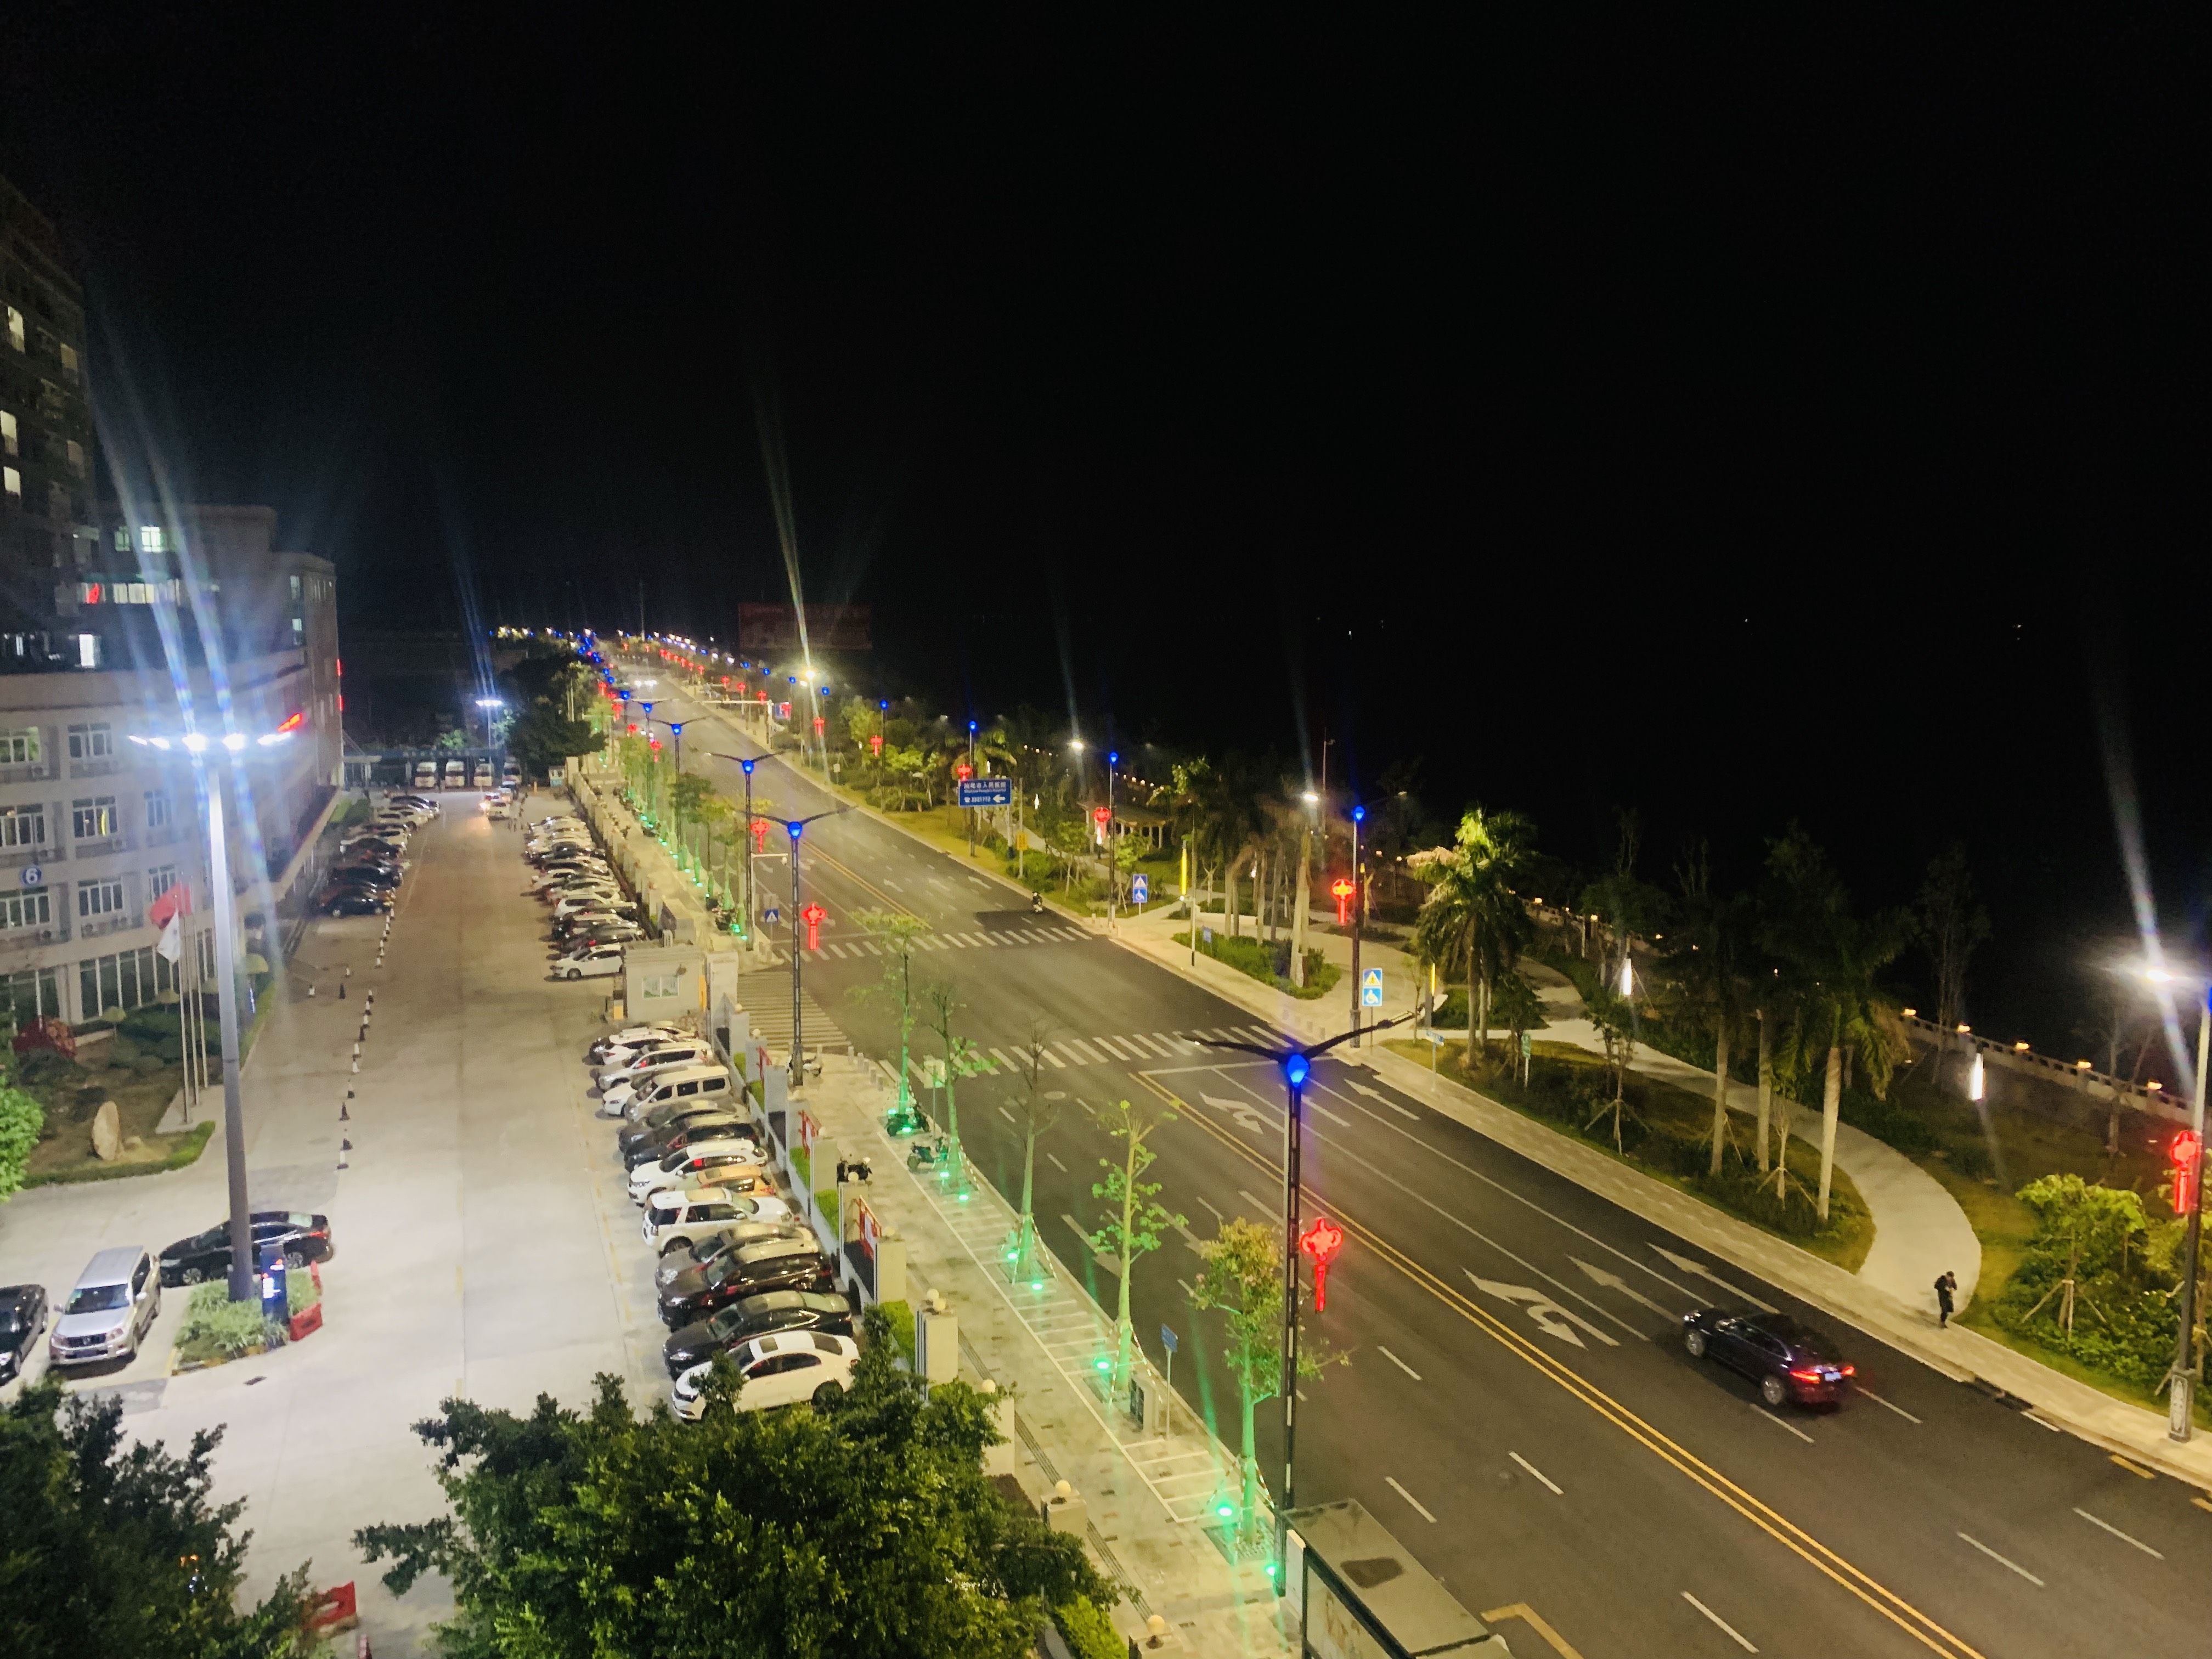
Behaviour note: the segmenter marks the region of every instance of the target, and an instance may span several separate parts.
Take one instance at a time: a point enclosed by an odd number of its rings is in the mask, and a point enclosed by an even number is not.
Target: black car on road
[[[321,914],[331,916],[356,916],[383,914],[392,908],[392,900],[380,890],[361,886],[340,884],[319,896],[316,907]]]
[[[255,1246],[278,1244],[289,1268],[300,1268],[331,1259],[334,1248],[326,1215],[264,1210],[253,1212],[249,1218]],[[160,1281],[167,1287],[227,1279],[231,1263],[229,1226],[227,1219],[204,1232],[177,1242],[161,1253]]]
[[[812,1238],[763,1238],[740,1246],[709,1265],[679,1274],[659,1291],[659,1310],[665,1324],[673,1328],[695,1322],[721,1307],[770,1291],[827,1290],[835,1281],[835,1269]]]
[[[817,1330],[830,1334],[852,1335],[852,1308],[843,1297],[828,1292],[784,1291],[754,1296],[721,1309],[708,1318],[676,1331],[664,1344],[664,1356],[671,1377],[710,1358],[714,1352],[732,1349],[753,1337],[790,1331]]]
[[[45,1287],[33,1284],[0,1287],[0,1384],[21,1376],[48,1322],[49,1305]]]
[[[1790,1401],[1811,1405],[1838,1401],[1856,1369],[1839,1357],[1827,1340],[1785,1314],[1734,1313],[1709,1307],[1685,1316],[1685,1346],[1692,1358],[1710,1358],[1753,1381],[1767,1406],[1778,1407]]]

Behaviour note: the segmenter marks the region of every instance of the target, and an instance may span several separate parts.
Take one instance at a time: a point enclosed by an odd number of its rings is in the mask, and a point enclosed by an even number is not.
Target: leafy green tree
[[[865,910],[854,913],[854,919],[884,948],[887,962],[878,986],[854,988],[856,999],[882,993],[894,998],[899,1012],[899,1103],[902,1108],[912,1105],[909,1066],[910,1039],[916,1020],[912,967],[916,939],[930,931],[927,923],[908,914],[885,910]]]
[[[445,1659],[652,1659],[675,1653],[768,1659],[1020,1659],[1030,1653],[1046,1610],[1083,1596],[1104,1605],[1115,1598],[1073,1540],[1003,1499],[981,1475],[981,1452],[999,1439],[984,1400],[962,1382],[921,1389],[892,1365],[889,1320],[873,1310],[851,1390],[821,1405],[771,1413],[733,1410],[739,1382],[726,1364],[718,1367],[701,1421],[682,1424],[659,1404],[641,1421],[615,1377],[601,1376],[588,1410],[567,1409],[544,1395],[527,1417],[451,1399],[416,1431],[440,1454],[437,1474],[453,1512],[429,1522],[366,1528],[356,1538],[371,1561],[393,1560],[384,1583],[402,1595],[426,1571],[452,1582],[456,1616],[437,1632]]]
[[[1487,813],[1478,805],[1463,815],[1452,848],[1421,859],[1416,871],[1431,887],[1416,919],[1413,944],[1417,957],[1442,968],[1465,965],[1468,991],[1468,1060],[1470,1067],[1488,1046],[1491,993],[1498,977],[1516,968],[1522,951],[1533,935],[1534,925],[1513,884],[1534,837],[1534,827],[1519,814],[1510,811]]]
[[[65,1396],[59,1378],[48,1376],[26,1387],[0,1413],[0,1651],[12,1659],[84,1659],[88,1656],[175,1656],[177,1659],[276,1659],[296,1652],[308,1593],[306,1565],[286,1576],[258,1606],[241,1612],[236,1602],[250,1533],[233,1533],[245,1503],[211,1504],[211,1459],[222,1437],[221,1429],[197,1431],[183,1457],[123,1434],[119,1401]]]
[[[2100,1311],[2080,1293],[2082,1280],[2124,1272],[2129,1247],[2147,1235],[2147,1222],[2137,1193],[2090,1184],[2075,1174],[2049,1175],[2021,1189],[2017,1196],[2037,1215],[2039,1224],[2032,1249],[2063,1264],[2057,1277],[2021,1320],[2025,1324],[2056,1297],[2055,1323],[2069,1336],[2073,1334],[2078,1304]]]
[[[1162,1229],[1187,1225],[1187,1218],[1170,1212],[1157,1201],[1162,1183],[1143,1182],[1140,1177],[1158,1156],[1145,1142],[1164,1122],[1175,1120],[1175,1112],[1151,1103],[1136,1107],[1127,1099],[1093,1109],[1093,1115],[1108,1133],[1125,1144],[1121,1163],[1100,1158],[1108,1177],[1092,1186],[1093,1195],[1119,1208],[1109,1212],[1088,1241],[1091,1249],[1119,1259],[1116,1353],[1111,1380],[1112,1398],[1121,1397],[1133,1364],[1133,1329],[1131,1310],[1131,1280],[1136,1259],[1159,1248]]]
[[[1817,1212],[1823,1223],[1827,1219],[1836,1137],[1847,1060],[1864,1069],[1869,1086],[1878,1098],[1885,1097],[1894,1064],[1910,1052],[1892,1001],[1878,985],[1878,975],[1900,954],[1909,933],[1910,920],[1899,911],[1863,918],[1853,915],[1844,887],[1822,851],[1795,824],[1771,849],[1766,869],[1770,896],[1762,927],[1765,945],[1781,967],[1790,1007],[1773,1061],[1778,1079],[1793,1094],[1808,1085],[1817,1066],[1822,1074],[1823,1122]]]
[[[1202,1310],[1222,1310],[1226,1316],[1227,1340],[1218,1352],[1238,1386],[1241,1419],[1241,1525],[1246,1536],[1252,1536],[1259,1526],[1258,1477],[1255,1432],[1256,1407],[1279,1395],[1283,1363],[1283,1229],[1255,1224],[1241,1217],[1221,1221],[1216,1237],[1198,1246],[1205,1264],[1192,1288],[1191,1306]],[[1301,1319],[1297,1374],[1303,1378],[1317,1376],[1324,1365],[1344,1357],[1328,1353],[1304,1328]]]
[[[957,1117],[956,1087],[957,1080],[977,1071],[977,1044],[955,1031],[956,1016],[964,1006],[958,1001],[957,984],[949,981],[934,981],[925,987],[923,1021],[939,1040],[944,1073],[944,1091],[950,1168],[964,1181],[964,1169]]]
[[[15,1084],[11,1066],[0,1061],[0,1200],[21,1189],[32,1152],[36,1146],[44,1124],[44,1109],[37,1098]]]
[[[1593,1124],[1601,1117],[1611,1113],[1617,1152],[1624,1151],[1620,1121],[1626,1109],[1625,1097],[1625,1074],[1633,1060],[1636,1044],[1634,1012],[1630,1001],[1601,985],[1585,1000],[1585,1012],[1600,1039],[1613,1081],[1613,1100],[1603,1103],[1589,1121]]]
[[[1523,1051],[1523,1035],[1545,1025],[1542,1000],[1525,975],[1516,970],[1505,973],[1493,989],[1492,1012],[1510,1032],[1514,1060],[1524,1085],[1528,1082],[1528,1057]]]
[[[669,796],[672,816],[678,827],[697,821],[708,801],[714,798],[714,785],[703,775],[687,773],[676,777],[670,787]]]
[[[1037,1139],[1054,1127],[1060,1119],[1063,1091],[1044,1090],[1046,1043],[1053,1024],[1041,1014],[1031,1014],[1026,1039],[1016,1050],[1020,1093],[1010,1109],[1024,1140],[1023,1178],[1018,1224],[1008,1256],[1008,1278],[1016,1283],[1028,1277],[1038,1248],[1033,1215],[1033,1171]]]

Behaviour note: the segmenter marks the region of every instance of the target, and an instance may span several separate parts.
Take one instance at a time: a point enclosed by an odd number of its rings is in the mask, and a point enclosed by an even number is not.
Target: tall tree
[[[1205,1263],[1191,1289],[1190,1304],[1194,1310],[1223,1311],[1226,1316],[1226,1338],[1218,1352],[1238,1386],[1241,1425],[1241,1529],[1248,1538],[1257,1531],[1259,1508],[1255,1433],[1255,1408],[1279,1395],[1283,1362],[1283,1231],[1239,1218],[1221,1220],[1216,1238],[1200,1243],[1198,1250]],[[1302,1319],[1297,1369],[1300,1377],[1318,1376],[1324,1364],[1342,1357],[1327,1353],[1304,1330]]]
[[[16,1085],[13,1077],[15,1056],[0,1050],[0,1200],[3,1200],[21,1188],[32,1152],[35,1148],[45,1122],[45,1109],[37,1098]]]
[[[450,1580],[456,1614],[439,1632],[447,1659],[635,1659],[678,1653],[824,1659],[1024,1659],[1046,1610],[1083,1595],[1104,1606],[1115,1596],[1085,1559],[1080,1542],[1001,1498],[981,1474],[981,1452],[999,1439],[986,1401],[962,1382],[921,1388],[893,1366],[889,1320],[874,1309],[851,1389],[832,1403],[775,1413],[732,1410],[735,1375],[720,1368],[699,1422],[682,1423],[660,1407],[640,1418],[615,1377],[601,1375],[590,1407],[579,1412],[543,1395],[527,1417],[452,1399],[416,1431],[437,1454],[436,1474],[453,1512],[427,1522],[367,1527],[356,1538],[370,1561],[392,1560],[384,1583],[402,1595],[426,1572]],[[76,1645],[70,1654],[125,1650]]]
[[[1770,897],[1762,927],[1764,945],[1780,967],[1789,1013],[1776,1045],[1774,1061],[1778,1082],[1793,1094],[1807,1086],[1817,1069],[1822,1079],[1822,1133],[1817,1212],[1826,1220],[1846,1056],[1855,1061],[1877,1098],[1885,1097],[1893,1066],[1910,1052],[1893,1001],[1878,984],[1879,976],[1899,955],[1910,934],[1910,917],[1894,910],[1864,918],[1853,914],[1844,887],[1816,844],[1794,823],[1784,837],[1771,844],[1765,872]]]
[[[957,985],[951,981],[933,981],[923,988],[924,1023],[939,1037],[943,1066],[946,1134],[949,1144],[949,1166],[957,1178],[965,1181],[965,1173],[957,1124],[956,1093],[957,1080],[975,1071],[976,1043],[955,1031],[957,1015],[965,1006],[958,1000]]]
[[[1008,1278],[1016,1283],[1028,1277],[1038,1249],[1033,1215],[1033,1178],[1037,1140],[1058,1124],[1065,1092],[1045,1089],[1047,1041],[1054,1026],[1041,1012],[1030,1015],[1026,1037],[1016,1051],[1016,1070],[1020,1086],[1011,1111],[1024,1141],[1024,1160],[1020,1204],[1016,1231],[1007,1252]]]
[[[1751,1022],[1752,979],[1756,953],[1756,925],[1752,901],[1745,895],[1718,895],[1712,891],[1706,849],[1701,843],[1684,860],[1677,872],[1681,890],[1675,918],[1665,938],[1660,972],[1675,1017],[1712,1035],[1716,1051],[1709,1169],[1712,1175],[1720,1174],[1727,1137],[1728,1093],[1734,1042]]]
[[[1463,814],[1451,848],[1420,856],[1418,872],[1431,887],[1416,919],[1414,944],[1417,957],[1441,967],[1464,963],[1468,990],[1468,1062],[1471,1067],[1488,1046],[1490,992],[1499,975],[1514,969],[1534,930],[1527,907],[1515,888],[1516,877],[1534,840],[1534,826],[1512,811],[1486,812],[1477,805]]]
[[[179,1659],[277,1659],[295,1654],[304,1618],[307,1568],[286,1575],[258,1605],[242,1612],[236,1604],[250,1534],[233,1530],[246,1504],[211,1503],[211,1462],[222,1437],[222,1429],[197,1431],[183,1457],[124,1434],[118,1400],[64,1395],[60,1378],[49,1375],[25,1386],[0,1412],[0,1651],[12,1659],[79,1659],[82,1656],[179,1656]]]
[[[1088,1241],[1092,1251],[1117,1257],[1119,1279],[1116,1352],[1111,1379],[1113,1398],[1121,1398],[1133,1364],[1133,1330],[1131,1310],[1131,1281],[1136,1259],[1159,1248],[1162,1229],[1187,1225],[1187,1218],[1170,1212],[1157,1201],[1162,1185],[1140,1179],[1158,1157],[1146,1141],[1159,1127],[1176,1116],[1173,1111],[1149,1102],[1135,1106],[1127,1098],[1091,1110],[1102,1127],[1124,1145],[1121,1161],[1099,1159],[1107,1174],[1104,1181],[1092,1184],[1093,1195],[1112,1206]]]
[[[1928,955],[1936,977],[1936,1071],[1939,1080],[1950,1034],[1964,1018],[1964,995],[1967,968],[1974,951],[1990,936],[1990,922],[1987,911],[1976,899],[1964,842],[1954,842],[1945,853],[1929,862],[1913,917],[1917,939]]]

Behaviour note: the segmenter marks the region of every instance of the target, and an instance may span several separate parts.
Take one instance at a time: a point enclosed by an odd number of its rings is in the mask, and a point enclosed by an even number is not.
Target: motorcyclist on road
[[[1032,893],[1032,913],[1042,915],[1045,909],[1045,906],[1041,891]]]

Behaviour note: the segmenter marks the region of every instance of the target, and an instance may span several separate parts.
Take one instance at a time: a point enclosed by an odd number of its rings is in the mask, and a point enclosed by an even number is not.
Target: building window
[[[58,991],[58,972],[52,967],[26,969],[0,976],[0,1012],[10,1017],[19,1029],[34,1018],[47,1017],[64,1018]]]
[[[173,821],[173,804],[172,796],[166,791],[148,791],[143,794],[148,829],[167,828]]]
[[[14,306],[5,307],[8,343],[15,351],[21,353],[27,350],[26,326],[24,314]]]
[[[9,848],[40,847],[46,842],[46,827],[43,806],[33,806],[0,810],[0,846]]]
[[[154,1000],[161,994],[174,988],[171,965],[150,946],[135,951],[80,961],[80,991],[83,1018],[98,1018],[112,1008],[129,1012]]]
[[[15,415],[0,410],[0,454],[16,456],[20,453],[18,425]]]
[[[51,896],[43,890],[0,896],[0,931],[51,926]]]
[[[641,1000],[672,999],[678,994],[678,978],[675,975],[641,975]]]
[[[76,635],[79,666],[87,669],[96,669],[100,664],[100,635],[83,632]]]
[[[42,759],[41,732],[37,727],[26,730],[11,732],[0,731],[0,765],[36,763]]]
[[[301,579],[299,574],[294,574],[289,578],[290,596],[295,604],[301,599],[302,588]]]
[[[73,835],[77,840],[109,838],[118,832],[114,797],[100,797],[91,799],[79,799],[72,803]]]
[[[66,450],[69,465],[71,470],[78,477],[82,478],[86,473],[86,453],[82,446],[76,441],[72,440],[66,442]]]
[[[22,494],[21,476],[17,469],[12,467],[0,468],[0,491],[13,498],[20,507]]]
[[[125,528],[118,526],[113,532],[114,550],[119,553],[128,553],[131,550],[131,539],[129,531]]]
[[[110,757],[113,753],[112,726],[107,723],[70,725],[67,729],[70,759],[80,761]]]
[[[119,912],[124,907],[123,882],[118,878],[114,879],[79,883],[76,887],[77,913],[81,919]]]
[[[176,866],[169,865],[150,870],[148,873],[148,890],[149,903],[177,884],[179,878]]]
[[[160,526],[145,526],[139,528],[139,547],[142,553],[161,553],[166,551],[164,530]]]
[[[58,347],[58,355],[63,371],[66,378],[73,384],[78,380],[79,375],[78,356],[74,347],[66,343],[61,343]]]

